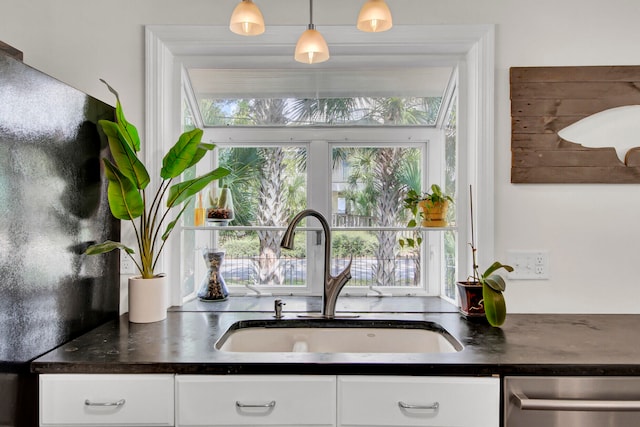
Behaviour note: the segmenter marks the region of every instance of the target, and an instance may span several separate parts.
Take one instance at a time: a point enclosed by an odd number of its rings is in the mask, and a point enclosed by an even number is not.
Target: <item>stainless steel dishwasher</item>
[[[504,381],[504,427],[640,427],[640,377],[542,377],[506,377]]]

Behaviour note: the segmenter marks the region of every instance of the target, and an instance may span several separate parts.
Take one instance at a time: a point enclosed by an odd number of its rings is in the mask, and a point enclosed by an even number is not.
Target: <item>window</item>
[[[414,144],[423,153],[424,169],[423,187],[432,182],[451,182],[456,191],[456,226],[447,232],[427,233],[428,239],[422,246],[422,259],[429,262],[420,269],[427,282],[426,293],[447,296],[449,284],[466,276],[470,264],[465,243],[468,239],[468,202],[465,197],[468,184],[474,184],[474,192],[481,195],[474,207],[477,217],[477,242],[482,242],[483,256],[490,260],[493,255],[493,171],[493,116],[493,26],[469,25],[465,26],[408,26],[385,34],[373,41],[346,27],[333,27],[332,60],[328,67],[307,68],[305,79],[285,78],[266,87],[276,93],[260,93],[247,81],[248,90],[241,94],[210,91],[218,95],[209,99],[240,99],[251,93],[253,99],[308,99],[358,97],[367,96],[371,98],[412,97],[406,93],[387,94],[383,89],[416,80],[399,77],[394,84],[374,83],[371,76],[332,89],[334,93],[318,93],[318,84],[328,75],[339,74],[353,66],[353,49],[358,48],[357,63],[365,69],[386,70],[387,83],[394,73],[409,67],[461,67],[459,88],[454,104],[443,104],[432,130],[443,130],[440,134],[420,133],[426,125],[409,126],[374,123],[364,120],[345,129],[332,129],[330,136],[317,121],[304,120],[286,125],[274,125],[269,131],[244,123],[226,123],[224,127],[207,129],[206,134],[221,147],[227,146],[288,145],[294,143],[306,147],[308,159],[306,174],[308,206],[316,208],[332,219],[351,212],[353,198],[348,194],[338,194],[335,201],[330,177],[336,173],[348,178],[352,166],[347,161],[338,172],[332,170],[331,151],[346,145],[355,148],[383,147],[387,144]],[[227,75],[265,67],[283,75],[296,71],[297,65],[291,65],[288,44],[290,38],[297,39],[289,27],[274,27],[267,38],[240,44],[230,39],[225,27],[210,27],[203,31],[198,27],[151,26],[147,28],[148,80],[148,104],[147,140],[159,140],[166,147],[172,143],[170,135],[177,133],[166,118],[175,116],[176,108],[169,103],[180,94],[172,73],[176,70],[215,69],[232,71]],[[169,255],[185,255],[183,241],[193,232],[193,247],[219,243],[222,233],[195,230],[186,222],[182,228],[180,244],[169,242]],[[164,271],[184,284],[189,263],[180,261],[177,256],[165,256],[162,261]],[[306,247],[308,260],[320,256],[314,229],[318,226],[312,220],[306,226],[306,241],[300,240]],[[333,232],[335,241],[342,232],[354,234],[358,230],[342,230],[337,224]],[[177,287],[172,292],[172,303],[179,305],[181,294]],[[308,281],[314,282],[319,272],[308,267]],[[196,111],[192,119],[199,128],[205,125]],[[453,132],[445,136],[446,122],[455,124]],[[233,225],[228,231],[252,232]],[[199,281],[202,276],[194,270],[191,281]],[[283,82],[287,82],[291,93],[282,93]],[[229,55],[229,46],[236,43],[235,55]],[[454,268],[446,259],[447,255],[456,260]],[[322,182],[329,191],[325,193],[318,188]],[[393,231],[387,226],[384,230],[365,230],[373,232]],[[189,104],[198,106],[198,99],[189,100]],[[154,153],[145,153],[150,164]],[[352,88],[354,93],[344,94],[345,88]],[[194,255],[195,265],[204,263]],[[282,54],[277,52],[278,46],[284,47]],[[225,88],[233,90],[233,85],[225,84]]]
[[[342,270],[352,258],[352,279],[347,285],[349,292],[357,293],[382,287],[387,292],[410,294],[440,294],[442,272],[428,272],[446,263],[426,262],[425,251],[420,248],[400,248],[397,242],[406,229],[407,214],[402,201],[410,187],[419,192],[426,188],[427,170],[440,170],[444,149],[428,149],[444,143],[444,131],[428,124],[436,121],[443,97],[366,99],[362,97],[318,100],[278,99],[227,99],[214,102],[200,98],[199,108],[201,116],[209,116],[209,109],[224,113],[230,123],[238,118],[253,125],[235,129],[228,126],[206,127],[205,138],[219,141],[210,165],[228,167],[233,173],[214,186],[227,185],[233,193],[235,217],[228,227],[210,229],[201,244],[226,249],[222,272],[231,293],[259,292],[315,293],[322,280],[312,274],[322,270],[322,266],[312,267],[308,260],[322,257],[316,228],[310,226],[304,238],[297,238],[294,251],[280,249],[280,240],[290,218],[307,207],[324,212],[332,227],[332,268]],[[296,125],[295,136],[286,126],[291,117],[314,117],[315,125],[322,117],[323,127],[310,129]],[[378,125],[365,129],[348,125],[351,121],[360,122],[366,115],[374,115],[391,122],[391,126]],[[440,244],[443,231],[439,230],[440,236],[426,236],[432,253],[437,246],[438,258],[445,258]],[[329,105],[338,110],[343,120],[336,122],[325,106],[322,114],[310,114],[318,104]],[[187,268],[184,282],[194,286],[198,281],[192,278],[197,268]],[[196,240],[190,238],[186,254],[193,252]],[[404,124],[411,137],[396,131]],[[455,247],[455,225],[449,229]],[[288,140],[277,141],[280,134],[288,134]],[[309,176],[317,177],[308,191]],[[305,112],[289,107],[305,105]],[[213,200],[213,188],[204,198]],[[438,278],[430,286],[428,277]],[[451,266],[455,270],[455,254]],[[276,129],[275,122],[284,125]],[[368,113],[363,116],[363,105]]]

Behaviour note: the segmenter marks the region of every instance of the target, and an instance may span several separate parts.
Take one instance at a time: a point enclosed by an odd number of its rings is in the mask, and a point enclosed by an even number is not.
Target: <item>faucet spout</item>
[[[308,216],[313,216],[320,222],[325,236],[324,243],[324,277],[322,307],[322,316],[328,318],[335,318],[335,308],[338,295],[344,286],[351,278],[350,267],[351,269],[352,258],[344,270],[336,276],[332,276],[330,270],[331,235],[328,223],[324,216],[317,211],[310,209],[302,211],[294,216],[283,236],[281,243],[281,247],[292,250],[295,236],[295,228],[302,219]]]

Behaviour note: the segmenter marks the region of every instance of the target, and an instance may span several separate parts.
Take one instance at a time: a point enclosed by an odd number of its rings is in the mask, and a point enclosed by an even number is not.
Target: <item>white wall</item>
[[[640,261],[640,186],[634,185],[510,185],[510,110],[508,71],[511,66],[586,65],[640,65],[640,3],[636,0],[479,0],[387,0],[397,24],[437,24],[496,23],[496,146],[495,163],[496,219],[496,257],[504,261],[508,249],[545,249],[550,251],[551,279],[547,281],[510,281],[506,293],[510,312],[541,312],[640,313],[640,306],[635,299]],[[97,78],[104,78],[119,90],[130,120],[144,129],[144,24],[225,25],[237,0],[113,0],[101,3],[84,0],[31,0],[23,2],[0,0],[0,39],[24,52],[25,62],[73,86],[110,103],[114,100]],[[257,0],[268,24],[305,26],[308,18],[308,3],[304,0]],[[315,2],[314,19],[316,25],[347,25],[353,22],[363,0],[324,0]]]

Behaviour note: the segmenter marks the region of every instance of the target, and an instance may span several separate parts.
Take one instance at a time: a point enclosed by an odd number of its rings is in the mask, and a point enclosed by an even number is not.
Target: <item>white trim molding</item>
[[[384,63],[400,66],[404,64],[435,65],[457,65],[459,69],[459,95],[467,99],[459,108],[460,116],[465,118],[465,127],[459,130],[460,146],[465,149],[459,158],[459,172],[466,175],[463,181],[473,183],[475,195],[474,204],[477,221],[477,245],[481,248],[479,261],[483,265],[494,257],[494,78],[495,32],[494,25],[396,25],[393,30],[373,38],[348,26],[323,26],[323,33],[332,50],[331,60],[313,67],[321,68],[378,65]],[[146,113],[145,130],[150,149],[145,151],[145,161],[151,166],[150,173],[159,170],[163,152],[174,143],[180,132],[181,90],[181,74],[184,67],[205,66],[228,67],[252,67],[268,65],[284,68],[310,67],[293,61],[292,54],[299,31],[299,26],[276,26],[260,37],[242,38],[235,37],[226,26],[151,25],[146,27]],[[174,305],[181,305],[179,276],[180,261],[168,255],[179,250],[179,240],[172,236],[160,261],[172,284],[170,302]],[[460,278],[466,278],[471,264],[467,245],[469,230],[462,226],[459,237]],[[468,189],[460,188],[458,215],[468,215]]]

